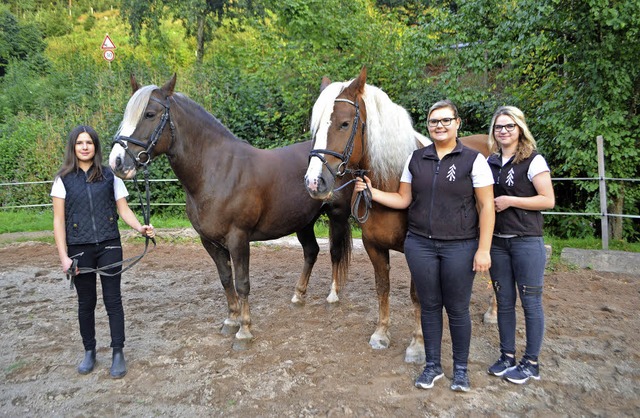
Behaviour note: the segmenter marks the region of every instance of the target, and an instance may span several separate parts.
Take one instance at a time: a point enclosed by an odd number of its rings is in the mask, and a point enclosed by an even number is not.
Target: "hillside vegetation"
[[[634,0],[565,2],[551,0],[503,2],[488,0],[452,2],[405,0],[343,2],[338,0],[269,0],[205,2],[107,0],[52,3],[36,0],[27,3],[11,0],[0,6],[0,183],[50,181],[59,166],[67,133],[77,124],[94,125],[107,145],[119,126],[130,92],[129,77],[133,73],[142,84],[162,84],[177,73],[177,90],[190,96],[222,121],[236,135],[263,149],[308,139],[309,116],[323,75],[339,81],[354,78],[363,65],[368,68],[368,82],[385,90],[393,100],[408,109],[418,130],[426,134],[426,111],[434,101],[448,97],[459,105],[465,133],[485,133],[496,106],[509,103],[523,109],[555,178],[597,178],[595,136],[604,135],[607,177],[619,179],[639,178],[640,70],[636,60],[640,53],[640,5]],[[597,181],[555,182],[558,212],[599,213]],[[591,237],[599,235],[598,217],[547,216],[546,229],[561,237]],[[609,212],[639,215],[640,191],[636,182],[609,181]],[[0,206],[49,204],[49,184],[0,187]],[[611,220],[613,237],[633,241],[640,238],[640,223],[633,219],[616,217]],[[173,181],[154,185],[155,202],[184,202],[180,186]],[[173,174],[164,158],[152,165],[153,178],[173,178]],[[116,46],[113,62],[103,59],[102,41],[107,33]],[[155,209],[175,213],[183,210],[180,206]]]

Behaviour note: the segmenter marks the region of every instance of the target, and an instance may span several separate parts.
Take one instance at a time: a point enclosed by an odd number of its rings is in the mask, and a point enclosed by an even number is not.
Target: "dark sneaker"
[[[528,359],[523,358],[520,362],[517,367],[507,371],[504,375],[504,378],[509,381],[516,384],[524,384],[531,378],[535,380],[540,380],[539,369],[539,365],[530,363]]]
[[[470,391],[470,383],[468,375],[467,369],[463,367],[458,367],[454,367],[454,372],[451,387],[452,391],[457,391],[466,392]]]
[[[500,377],[504,375],[507,371],[516,367],[515,357],[510,357],[503,353],[500,357],[492,366],[488,368],[488,374]]]
[[[435,381],[443,377],[444,375],[441,367],[436,365],[432,363],[427,363],[427,364],[421,375],[416,379],[415,384],[416,387],[424,389],[429,389],[433,387]]]

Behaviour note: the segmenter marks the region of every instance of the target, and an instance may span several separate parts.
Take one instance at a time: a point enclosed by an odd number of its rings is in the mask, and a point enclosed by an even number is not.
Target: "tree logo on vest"
[[[508,172],[506,179],[506,184],[509,186],[513,186],[514,184],[514,171],[513,166]]]
[[[455,174],[456,168],[455,164],[454,164],[450,166],[447,175],[447,179],[451,182],[455,181]]]

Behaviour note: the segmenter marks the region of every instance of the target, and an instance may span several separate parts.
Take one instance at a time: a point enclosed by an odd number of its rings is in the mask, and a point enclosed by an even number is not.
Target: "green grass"
[[[20,210],[16,211],[0,210],[0,233],[43,231],[48,231],[52,230],[53,215],[50,207],[44,210]],[[545,243],[551,245],[553,250],[552,261],[558,261],[563,248],[596,249],[602,249],[602,243],[600,239],[595,237],[590,238],[562,239],[550,236],[545,236]],[[151,221],[156,228],[187,228],[192,226],[185,216],[152,216]],[[634,243],[618,240],[609,240],[609,250],[632,252],[640,252],[640,242]],[[329,229],[326,218],[322,217],[315,225],[316,237],[327,237]],[[352,233],[354,238],[361,238],[361,230],[357,227],[352,225]],[[121,230],[128,228],[121,220]]]
[[[11,233],[41,231],[51,231],[53,228],[53,213],[51,207],[43,210],[26,209],[24,210],[0,210],[0,234],[5,233]],[[151,222],[155,227],[160,229],[167,228],[188,228],[192,225],[186,216],[151,216]],[[329,229],[327,221],[325,217],[321,217],[316,224],[314,229],[317,237],[328,237]],[[358,227],[352,227],[352,234],[354,238],[361,238],[361,232]],[[121,219],[119,223],[121,230],[126,230],[128,227]],[[132,207],[137,214],[140,221],[143,217]]]

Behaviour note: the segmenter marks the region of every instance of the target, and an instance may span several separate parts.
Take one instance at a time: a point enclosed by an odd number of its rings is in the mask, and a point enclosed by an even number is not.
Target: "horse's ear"
[[[130,82],[132,90],[132,94],[134,94],[140,87],[139,83],[138,83],[134,74],[132,73],[131,72],[130,78]]]
[[[321,82],[320,88],[320,92],[322,92],[327,86],[331,84],[331,81],[328,77],[324,76],[323,76]]]
[[[173,94],[175,86],[176,80],[176,73],[174,73],[172,77],[162,88],[166,93],[167,91],[167,96],[171,96]]]
[[[351,84],[350,87],[354,88],[356,90],[356,94],[361,96],[364,92],[364,90],[366,82],[367,75],[367,71],[365,66],[363,66],[359,75]]]

